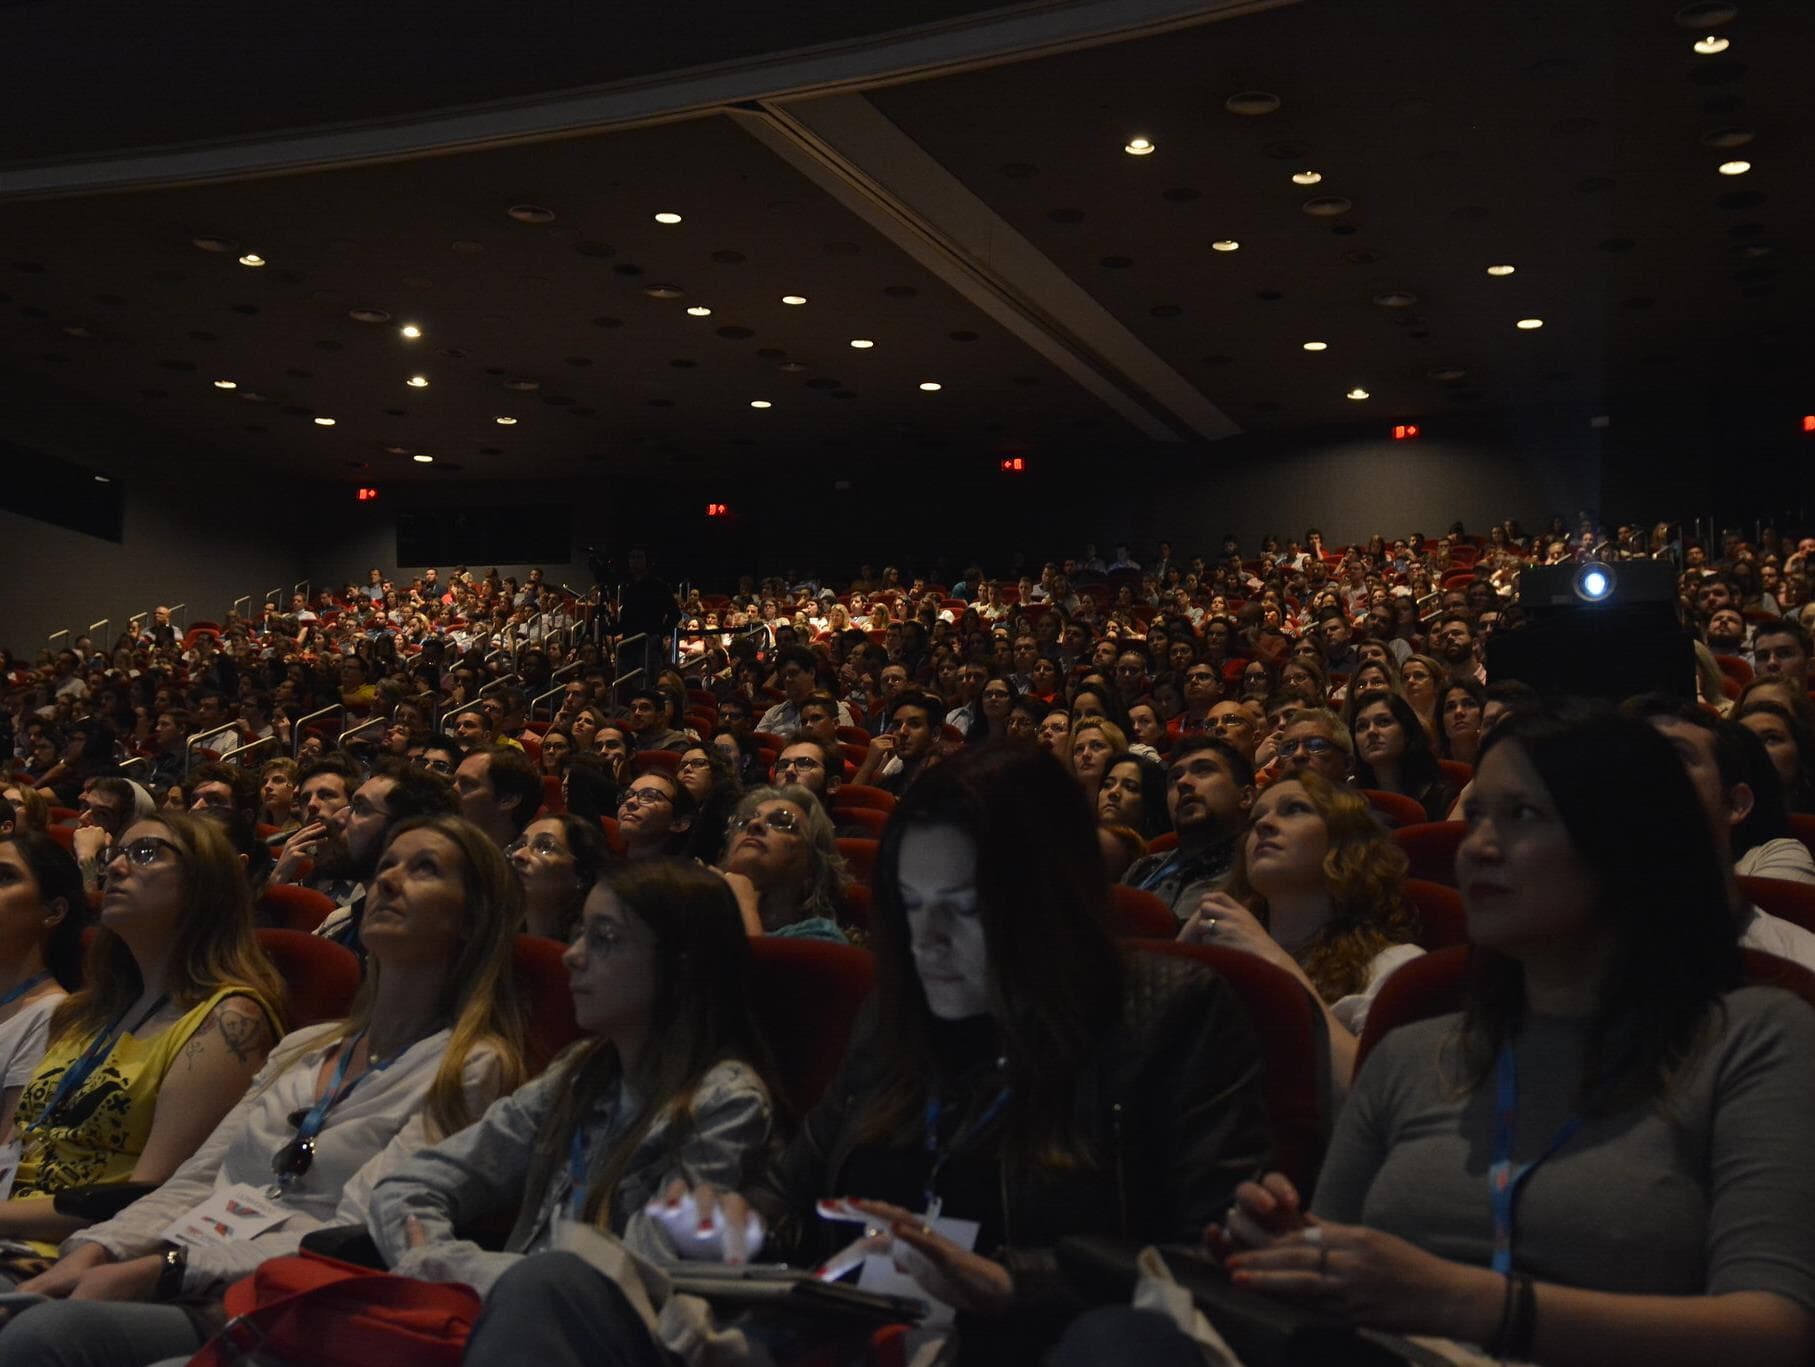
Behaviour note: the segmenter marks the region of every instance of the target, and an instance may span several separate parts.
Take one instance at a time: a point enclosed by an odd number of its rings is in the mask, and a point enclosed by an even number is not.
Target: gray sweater
[[[545,1191],[524,1190],[538,1139],[567,1084],[570,1054],[514,1093],[495,1102],[475,1124],[409,1159],[376,1184],[370,1198],[368,1228],[393,1271],[427,1280],[462,1282],[483,1293],[522,1256],[548,1248],[572,1187],[567,1162],[556,1163]],[[675,1177],[732,1190],[743,1189],[768,1161],[773,1122],[770,1097],[756,1073],[739,1062],[723,1062],[709,1070],[694,1093],[687,1123],[676,1126],[669,1117],[658,1118],[639,1145],[611,1199],[610,1227],[633,1251],[659,1262],[675,1257],[663,1228],[645,1216],[643,1207]],[[604,1095],[587,1118],[589,1163],[602,1164],[614,1141],[634,1119],[638,1106],[619,1084]],[[519,1212],[503,1253],[494,1253],[456,1237],[455,1228],[501,1209]],[[414,1214],[429,1238],[425,1247],[409,1250],[404,1225]]]
[[[1725,997],[1725,1023],[1681,1069],[1662,1101],[1593,1119],[1523,1184],[1515,1213],[1514,1265],[1539,1279],[1605,1292],[1686,1295],[1768,1290],[1815,1311],[1815,1168],[1806,1155],[1815,1127],[1815,1012],[1793,995],[1771,988],[1745,988]],[[1461,1017],[1452,1015],[1395,1029],[1367,1061],[1338,1123],[1312,1205],[1318,1217],[1393,1233],[1441,1257],[1484,1267],[1491,1261],[1492,1220],[1487,1171],[1492,1160],[1496,1103],[1493,1077],[1471,1093],[1461,1089],[1457,1033]],[[1569,1116],[1582,1065],[1585,1021],[1533,1017],[1517,1039],[1518,1103],[1512,1160],[1519,1165],[1537,1158]]]

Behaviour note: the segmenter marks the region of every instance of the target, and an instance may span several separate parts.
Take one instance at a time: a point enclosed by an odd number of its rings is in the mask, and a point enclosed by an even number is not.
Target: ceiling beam
[[[1019,339],[1154,440],[1219,439],[1241,431],[1231,419],[1112,315],[1106,308],[860,94],[845,94],[814,99],[764,102],[759,110],[730,110],[733,120]]]
[[[355,127],[313,129],[295,133],[0,168],[0,200],[198,184],[466,151],[671,121],[754,101],[847,91],[913,81],[1161,33],[1290,4],[1298,0],[1032,0],[909,29],[696,68],[673,70],[579,91],[569,90],[531,99],[488,103]]]

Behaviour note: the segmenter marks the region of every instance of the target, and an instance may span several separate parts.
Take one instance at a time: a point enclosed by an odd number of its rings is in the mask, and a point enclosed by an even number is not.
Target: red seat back
[[[641,751],[631,757],[632,768],[638,774],[658,769],[670,775],[677,774],[681,756],[675,751],[657,749]]]
[[[52,825],[47,827],[45,833],[65,850],[73,853],[73,837],[75,833],[75,827],[64,825]]]
[[[1119,883],[1109,887],[1109,921],[1111,932],[1119,939],[1168,940],[1176,938],[1180,924],[1167,904],[1152,892]]]
[[[1451,886],[1412,878],[1405,885],[1406,896],[1419,913],[1422,928],[1415,942],[1426,951],[1463,945],[1468,942],[1465,911],[1458,891]]]
[[[804,1113],[821,1098],[837,1071],[858,1011],[874,987],[875,959],[868,951],[827,942],[783,937],[758,937],[750,942],[752,961],[751,997],[760,1029],[772,1052],[779,1073],[778,1082],[797,1113]]]
[[[839,808],[834,812],[835,823],[842,828],[859,827],[870,832],[871,836],[879,841],[888,817],[886,813],[873,809],[858,807]]]
[[[1360,789],[1359,793],[1376,813],[1391,827],[1396,829],[1427,823],[1427,815],[1422,805],[1410,797],[1392,791],[1372,789]]]
[[[1356,1057],[1357,1076],[1367,1056],[1387,1032],[1399,1025],[1457,1011],[1462,1007],[1465,975],[1470,949],[1463,945],[1431,951],[1402,965],[1385,980],[1369,1010]]]
[[[562,959],[566,946],[551,939],[521,934],[515,937],[512,952],[512,969],[526,1007],[526,1047],[532,1071],[540,1072],[553,1057],[583,1034],[575,1017],[568,982],[568,971]]]
[[[1156,853],[1177,849],[1178,839],[1176,832],[1168,831],[1153,838],[1147,845],[1148,853]]]
[[[358,957],[339,943],[295,929],[260,929],[255,932],[259,945],[283,979],[288,989],[287,1024],[294,1029],[347,1017],[362,981]]]
[[[1410,861],[1409,877],[1456,886],[1455,864],[1456,852],[1467,828],[1464,822],[1421,823],[1396,829],[1392,833],[1392,838],[1407,855]]]
[[[565,811],[565,801],[562,789],[562,781],[559,775],[544,775],[542,779],[543,791],[543,799],[540,811],[542,815],[557,815]]]
[[[1329,1072],[1328,1037],[1320,1007],[1294,977],[1259,957],[1239,950],[1166,941],[1139,941],[1140,951],[1177,955],[1205,963],[1229,983],[1244,1003],[1258,1039],[1264,1066],[1264,1090],[1274,1138],[1273,1166],[1287,1175],[1302,1192],[1312,1190],[1322,1158],[1327,1130],[1323,1096]]]
[[[258,906],[290,931],[312,933],[336,908],[335,902],[324,894],[301,885],[271,884],[262,891],[258,899]]]
[[[884,789],[869,785],[843,784],[832,796],[832,806],[837,809],[849,806],[858,806],[891,813],[897,803],[894,795]]]
[[[871,878],[880,842],[873,839],[839,837],[836,842],[840,854],[844,857],[853,879],[867,884]]]
[[[1741,877],[1738,881],[1743,896],[1767,913],[1791,922],[1808,931],[1815,932],[1815,886],[1786,880],[1749,877]]]
[[[1439,758],[1438,763],[1443,779],[1460,794],[1461,790],[1473,779],[1473,766],[1461,761]]]

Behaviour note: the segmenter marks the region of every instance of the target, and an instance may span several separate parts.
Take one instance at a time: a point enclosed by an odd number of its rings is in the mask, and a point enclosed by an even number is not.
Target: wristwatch
[[[182,1292],[187,1263],[187,1248],[182,1245],[173,1244],[166,1246],[161,1256],[161,1264],[153,1295],[160,1303],[175,1300]]]

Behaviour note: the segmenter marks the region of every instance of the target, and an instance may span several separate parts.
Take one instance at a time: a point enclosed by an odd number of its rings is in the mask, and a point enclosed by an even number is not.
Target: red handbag
[[[230,1320],[190,1361],[189,1367],[281,1367],[285,1364],[308,1364],[312,1367],[369,1367],[373,1363],[404,1362],[413,1367],[457,1367],[482,1303],[475,1291],[463,1285],[427,1282],[396,1276],[305,1251],[298,1255],[270,1259],[227,1290],[223,1301]]]

